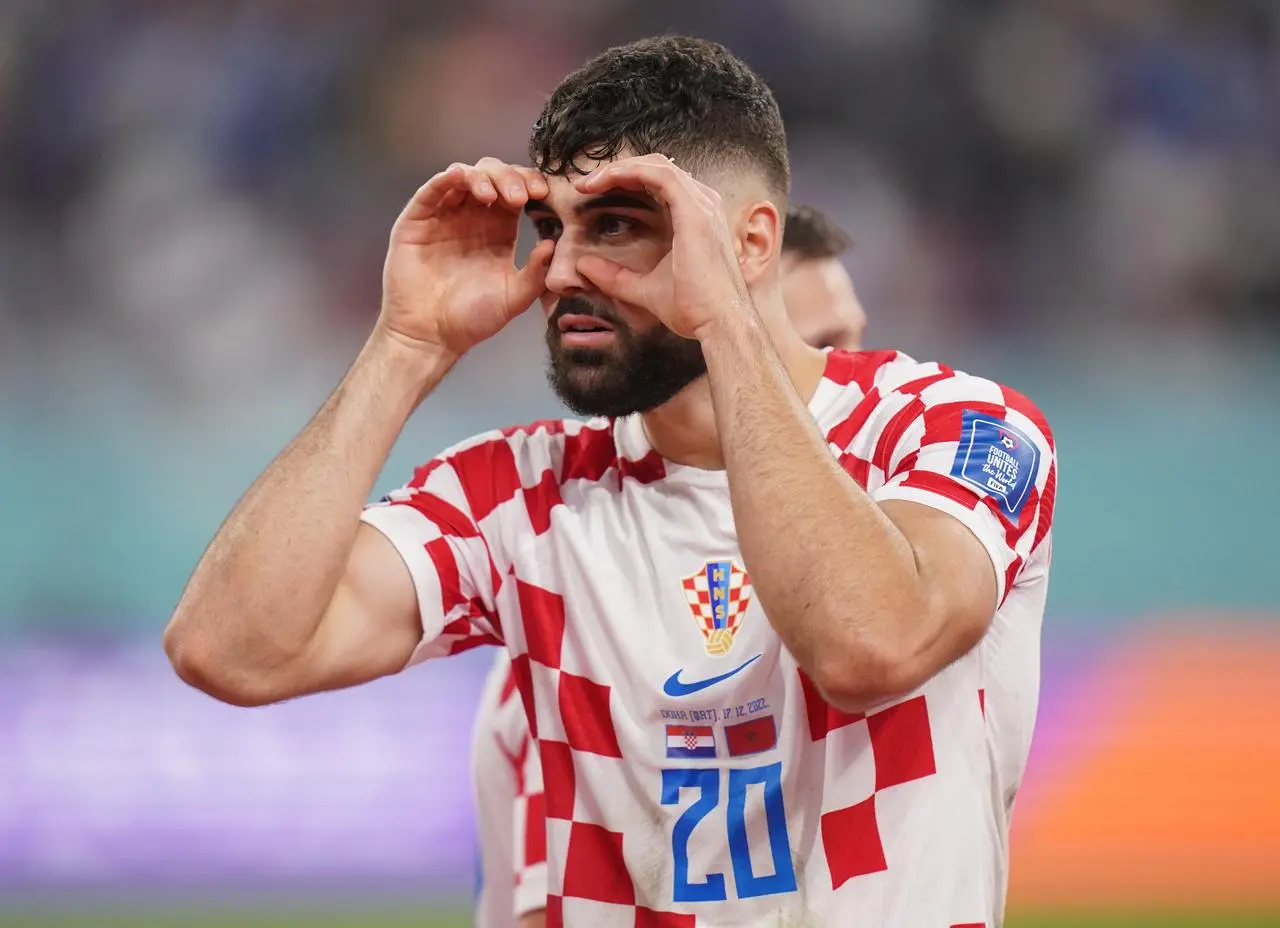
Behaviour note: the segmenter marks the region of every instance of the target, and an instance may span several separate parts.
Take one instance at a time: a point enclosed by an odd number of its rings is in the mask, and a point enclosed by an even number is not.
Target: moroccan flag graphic
[[[775,719],[771,714],[737,724],[724,727],[724,734],[729,756],[741,756],[759,753],[775,747],[777,742]]]

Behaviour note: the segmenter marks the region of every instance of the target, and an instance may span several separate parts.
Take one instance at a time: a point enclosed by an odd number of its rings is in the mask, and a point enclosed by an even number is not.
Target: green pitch
[[[95,914],[89,909],[54,909],[45,907],[20,910],[0,908],[0,925],[4,928],[362,928],[469,928],[471,922],[466,912],[447,913],[423,910],[381,911],[374,909],[343,911],[284,908],[274,910],[256,909],[112,909],[109,913]],[[1005,928],[1280,928],[1280,911],[1268,913],[1205,912],[1196,914],[1160,912],[1138,913],[1078,913],[1069,915],[1033,914],[1010,915]]]

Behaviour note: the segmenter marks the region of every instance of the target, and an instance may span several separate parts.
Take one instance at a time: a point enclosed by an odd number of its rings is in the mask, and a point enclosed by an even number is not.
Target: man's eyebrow
[[[574,212],[579,214],[602,209],[618,208],[657,212],[657,206],[652,200],[638,195],[619,191],[611,191],[581,202],[574,207]],[[543,200],[531,200],[526,203],[524,210],[526,214],[541,213],[555,213]]]

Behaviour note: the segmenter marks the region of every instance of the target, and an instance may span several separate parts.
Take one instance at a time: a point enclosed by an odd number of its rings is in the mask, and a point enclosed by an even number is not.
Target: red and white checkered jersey
[[[836,459],[876,500],[902,499],[950,513],[987,548],[999,582],[999,610],[983,643],[904,698],[861,715],[844,714],[825,703],[786,651],[753,597],[737,541],[725,474],[667,462],[649,446],[640,419],[546,422],[477,437],[420,467],[410,483],[364,513],[400,550],[416,586],[425,635],[413,661],[503,642],[542,762],[547,828],[548,925],[705,927],[739,925],[995,926],[1002,921],[1009,811],[1027,754],[1038,694],[1039,637],[1047,580],[1056,471],[1052,438],[1040,412],[1022,395],[992,382],[889,352],[833,353],[809,407]]]
[[[520,916],[545,908],[547,895],[545,810],[541,766],[513,675],[510,658],[505,650],[499,650],[485,683],[474,727],[471,761],[481,856],[481,870],[475,928],[514,928]]]

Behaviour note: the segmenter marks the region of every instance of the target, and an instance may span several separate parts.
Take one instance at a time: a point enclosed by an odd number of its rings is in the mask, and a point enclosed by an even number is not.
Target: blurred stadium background
[[[0,6],[0,898],[0,925],[465,925],[475,856],[466,765],[468,728],[488,654],[438,663],[375,686],[258,711],[231,710],[182,687],[164,665],[158,634],[200,550],[239,492],[325,397],[373,320],[386,233],[408,193],[446,163],[490,154],[517,159],[542,98],[565,72],[605,45],[668,29],[724,40],[771,80],[790,124],[796,199],[828,208],[857,240],[848,260],[873,321],[869,341],[995,376],[1036,397],[1058,432],[1062,476],[1039,734],[1016,817],[1010,925],[1280,925],[1280,498],[1273,470],[1280,458],[1280,5],[1273,0],[901,0],[853,3],[834,0],[495,0],[341,3],[336,0],[5,0]],[[437,448],[483,428],[555,413],[535,320],[524,319],[465,362],[409,428],[381,484],[390,486]]]

